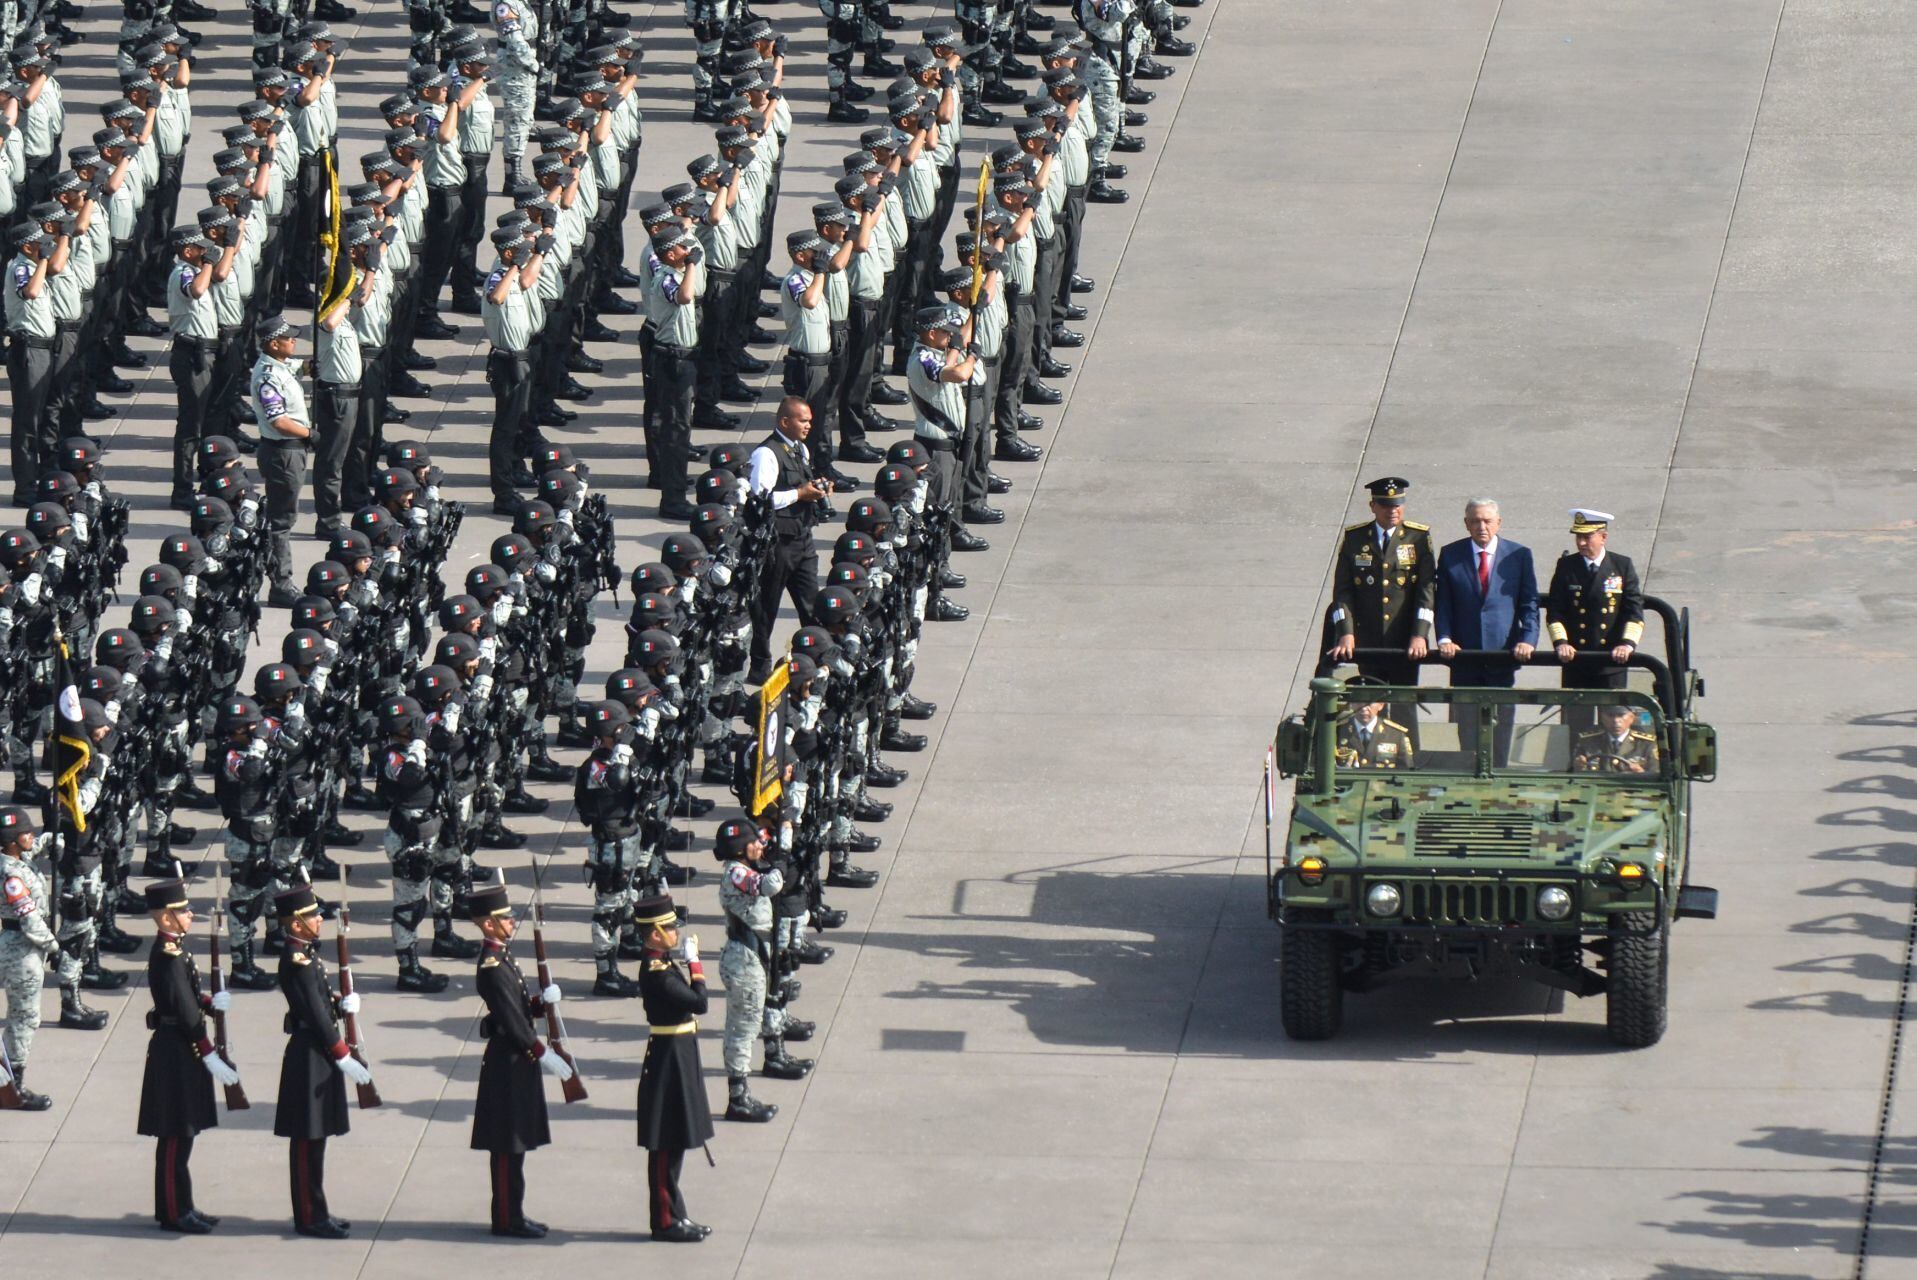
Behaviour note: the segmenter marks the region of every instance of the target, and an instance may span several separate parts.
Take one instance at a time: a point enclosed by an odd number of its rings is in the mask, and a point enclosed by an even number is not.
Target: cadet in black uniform
[[[484,936],[475,985],[488,1010],[479,1030],[486,1042],[477,1090],[471,1147],[491,1153],[491,1234],[532,1240],[546,1235],[547,1227],[523,1214],[525,1153],[551,1142],[541,1072],[564,1081],[572,1076],[572,1067],[537,1037],[532,1019],[561,997],[556,983],[534,996],[507,948],[517,925],[503,884],[476,888],[468,897],[468,913]]]
[[[1436,560],[1427,525],[1405,520],[1403,508],[1411,483],[1400,477],[1387,477],[1368,483],[1373,520],[1350,526],[1343,533],[1334,565],[1333,596],[1326,660],[1320,667],[1323,675],[1334,662],[1349,661],[1358,647],[1403,649],[1407,657],[1358,661],[1359,673],[1392,685],[1408,686],[1417,684],[1417,661],[1425,657],[1434,640],[1436,579]],[[1394,704],[1391,714],[1415,736],[1415,703]]]
[[[218,1054],[206,1029],[205,1012],[226,1012],[232,998],[225,992],[210,996],[202,992],[195,962],[184,942],[194,921],[184,882],[174,878],[147,885],[143,896],[157,932],[148,962],[148,983],[154,1006],[147,1023],[151,1031],[143,1079],[137,1132],[157,1139],[155,1170],[155,1217],[161,1229],[187,1234],[205,1234],[218,1225],[219,1218],[200,1213],[195,1207],[188,1164],[197,1133],[218,1125],[213,1083],[237,1084],[239,1073]]]
[[[317,949],[321,928],[320,906],[310,887],[301,886],[279,893],[275,902],[289,944],[278,965],[279,983],[288,1007],[284,1026],[290,1037],[283,1056],[274,1127],[275,1136],[290,1139],[289,1162],[295,1229],[299,1235],[338,1240],[347,1237],[351,1224],[330,1214],[323,1189],[326,1140],[349,1131],[345,1082],[366,1083],[371,1077],[366,1067],[352,1056],[339,1030],[338,1017],[358,1011],[358,996],[338,997],[333,991]]]
[[[645,955],[641,970],[641,995],[651,1031],[638,1090],[638,1144],[648,1150],[648,1204],[652,1239],[693,1244],[708,1238],[711,1229],[688,1219],[678,1182],[685,1151],[708,1142],[715,1133],[703,1084],[695,1017],[708,1011],[708,997],[696,937],[685,938],[686,972],[682,974],[670,953],[679,944],[678,915],[670,895],[659,895],[640,900],[634,907],[634,922],[645,934]]]

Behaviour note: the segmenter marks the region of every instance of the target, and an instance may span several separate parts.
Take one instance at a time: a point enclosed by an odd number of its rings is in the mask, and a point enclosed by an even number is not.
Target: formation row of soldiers
[[[639,1100],[656,1238],[703,1240],[676,1188],[681,1157],[710,1136],[693,1033],[707,1003],[698,952],[665,890],[695,877],[669,857],[691,845],[681,820],[712,812],[690,780],[731,785],[746,814],[718,825],[729,1118],[770,1119],[748,1084],[759,1039],[765,1076],[797,1079],[812,1066],[786,1049],[814,1032],[794,1011],[799,968],[831,957],[816,933],[845,923],[826,891],[871,887],[878,877],[853,863],[891,809],[872,793],[906,779],[883,755],[926,746],[905,724],[937,713],[910,690],[923,624],[964,617],[949,554],[986,545],[963,526],[1003,519],[983,499],[1008,488],[985,458],[1036,458],[1023,403],[1055,403],[1053,347],[1076,345],[1077,248],[1087,200],[1114,200],[1125,111],[1096,88],[1141,27],[1120,17],[1121,46],[1069,31],[1038,47],[1018,5],[999,53],[1043,51],[1044,85],[991,163],[991,202],[970,214],[953,272],[939,271],[940,248],[959,202],[963,125],[985,123],[976,94],[1024,70],[982,60],[954,24],[934,24],[887,95],[888,126],[867,132],[782,278],[766,275],[789,111],[780,89],[786,43],[742,6],[724,15],[703,107],[720,123],[715,149],[642,215],[652,241],[628,272],[619,230],[637,163],[636,43],[602,10],[523,117],[506,91],[507,183],[514,205],[491,234],[500,262],[483,276],[470,266],[484,211],[489,51],[441,14],[402,94],[381,104],[391,131],[346,190],[341,274],[291,260],[305,234],[283,236],[277,287],[241,289],[240,329],[258,350],[243,407],[203,389],[190,424],[184,388],[174,496],[192,520],[142,575],[129,627],[99,632],[77,706],[95,751],[80,787],[89,839],[37,840],[24,814],[0,815],[24,898],[10,907],[0,960],[43,945],[76,958],[73,1025],[99,1025],[77,990],[114,982],[97,953],[136,948],[113,914],[147,906],[160,932],[149,963],[156,1037],[174,1051],[149,1093],[193,1081],[190,1108],[142,1107],[142,1131],[156,1137],[156,1218],[191,1233],[218,1223],[193,1208],[186,1159],[232,1069],[197,1022],[232,1001],[198,989],[172,847],[197,836],[172,819],[176,804],[217,804],[232,888],[223,906],[236,986],[285,990],[291,1037],[280,1088],[296,1226],[307,1235],[345,1234],[324,1203],[324,1141],[345,1131],[344,1082],[366,1074],[336,1022],[358,1013],[358,997],[331,989],[315,951],[334,849],[358,843],[338,809],[384,808],[401,990],[445,988],[419,957],[429,916],[432,956],[475,960],[490,1016],[473,1144],[493,1154],[493,1230],[505,1236],[543,1233],[523,1212],[523,1154],[547,1140],[540,1075],[570,1076],[570,1060],[530,1030],[560,992],[526,987],[508,953],[511,911],[476,854],[523,844],[504,819],[547,807],[524,784],[570,777],[587,844],[597,996],[642,996],[652,1033]],[[584,465],[537,434],[540,419],[563,422],[601,312],[629,306],[612,289],[645,289],[647,450],[664,515],[687,524],[633,573],[627,664],[592,703],[580,691],[596,593],[622,583],[610,519]],[[460,516],[423,446],[382,443],[393,385],[413,372],[412,338],[451,332],[436,311],[444,288],[452,311],[480,313],[493,344],[495,509],[515,521],[462,584],[439,579]],[[285,67],[261,66],[230,175],[250,202],[228,210],[237,229],[277,187],[281,220],[316,227],[333,137],[330,31],[306,21]],[[745,350],[771,313],[785,318],[789,349],[777,429],[755,449],[712,448],[692,480],[690,426],[738,424],[718,407],[765,367]],[[236,335],[198,332],[199,305],[244,257],[218,216],[177,234],[166,280],[176,359]],[[288,540],[300,482],[275,457],[345,438],[330,508],[316,460],[316,502],[328,557],[294,585]],[[775,678],[771,639],[784,595],[803,623],[777,662],[782,730],[754,756],[752,687]],[[295,622],[280,657],[243,681],[244,657],[265,579]],[[836,462],[884,464],[846,513],[821,584],[816,537],[837,493],[862,487]],[[30,1001],[11,981],[6,1049],[19,1088],[38,1019],[38,974]],[[294,357],[302,336],[279,307],[317,304],[315,409],[309,412]],[[502,64],[536,33],[537,13],[511,0],[494,7]],[[872,404],[911,403],[914,434],[880,453],[864,434],[890,428]],[[264,498],[246,473],[242,443],[212,428],[257,422]],[[148,892],[130,893],[135,802],[146,808]],[[550,756],[546,718],[557,717],[559,745],[592,748],[575,771]],[[333,371],[342,329],[357,339],[357,386]],[[194,785],[193,748],[203,742],[213,795]],[[541,150],[522,186],[514,137]],[[1160,51],[1181,52],[1164,9]],[[383,296],[384,328],[359,324]],[[72,882],[98,886],[66,910]]]

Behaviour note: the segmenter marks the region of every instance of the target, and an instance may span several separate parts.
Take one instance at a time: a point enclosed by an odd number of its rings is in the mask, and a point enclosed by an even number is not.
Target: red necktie
[[[1486,549],[1481,549],[1478,553],[1479,557],[1478,576],[1478,584],[1482,595],[1487,593],[1490,574],[1490,552]]]

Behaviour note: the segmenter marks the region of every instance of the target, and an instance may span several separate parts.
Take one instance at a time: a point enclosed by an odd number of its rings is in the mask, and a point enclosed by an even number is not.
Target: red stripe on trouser
[[[654,1199],[654,1229],[669,1228],[674,1224],[674,1220],[669,1182],[669,1165],[665,1151],[653,1151],[652,1156],[651,1180]]]
[[[293,1206],[296,1225],[312,1225],[311,1195],[306,1161],[307,1141],[294,1138],[290,1146],[290,1157],[292,1169],[294,1202]]]
[[[176,1136],[160,1139],[163,1170],[163,1199],[165,1220],[169,1223],[178,1222],[179,1216],[176,1165],[178,1140]]]

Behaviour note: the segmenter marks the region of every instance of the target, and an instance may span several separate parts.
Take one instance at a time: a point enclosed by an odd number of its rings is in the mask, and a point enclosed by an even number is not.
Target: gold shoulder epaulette
[[[482,969],[493,967],[497,967],[500,963],[499,958],[495,955],[487,955],[481,960],[480,967]]]
[[[296,950],[292,952],[290,957],[293,962],[300,965],[309,965],[312,959],[302,950]]]
[[[1633,731],[1630,736],[1633,740],[1648,741],[1655,741],[1654,735],[1639,731]]]
[[[670,961],[659,959],[654,959],[648,962],[648,971],[656,972],[657,971],[668,970],[672,967]]]
[[[1402,523],[1405,528],[1422,532],[1429,532],[1430,526],[1427,524],[1405,520]]]
[[[1366,520],[1346,527],[1344,532],[1349,533],[1361,531],[1372,525],[1374,521]]]
[[[1384,727],[1400,731],[1406,733],[1405,726],[1381,717],[1380,724]]]
[[[176,955],[181,954],[181,950],[176,942],[169,940],[163,944],[162,949],[165,954],[172,955]]]

